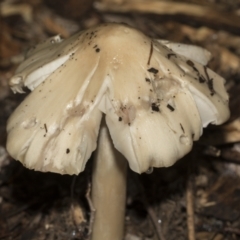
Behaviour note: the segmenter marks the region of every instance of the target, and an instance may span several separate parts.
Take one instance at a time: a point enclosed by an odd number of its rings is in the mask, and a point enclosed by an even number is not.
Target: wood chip
[[[29,23],[32,22],[32,7],[28,4],[12,4],[5,2],[4,2],[0,4],[0,14],[2,17],[6,17],[14,15],[21,15],[25,21]]]
[[[155,0],[149,1],[139,1],[134,0],[130,1],[126,1],[120,4],[114,3],[96,2],[95,7],[98,11],[107,12],[105,11],[116,12],[129,12],[150,13],[164,15],[172,15],[179,14],[194,17],[201,18],[201,20],[214,23],[215,22],[236,28],[240,28],[240,17],[233,13],[229,12],[228,17],[225,16],[224,12],[215,8],[188,3],[177,2],[165,1],[153,1]]]

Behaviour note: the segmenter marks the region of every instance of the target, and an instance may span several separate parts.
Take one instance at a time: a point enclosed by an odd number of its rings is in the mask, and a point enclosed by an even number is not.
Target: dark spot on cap
[[[153,51],[153,44],[151,40],[151,42],[150,51],[148,60],[147,64],[150,65],[150,63]]]
[[[70,149],[68,147],[66,150],[66,154],[69,154],[70,153]]]
[[[210,91],[210,95],[213,96],[215,93],[214,87],[213,85],[213,81],[212,77],[211,80],[208,74],[207,68],[208,67],[204,66],[204,70],[206,75],[208,87]]]
[[[145,78],[146,82],[150,82],[149,83],[152,81],[148,78]]]
[[[160,111],[159,107],[156,103],[152,103],[151,108],[152,108],[152,112],[153,111],[159,112]]]
[[[167,55],[168,60],[169,59],[173,56],[173,57],[177,58],[177,55],[174,53],[170,53],[168,54]]]
[[[213,86],[213,79],[210,79],[208,82],[208,86],[211,93],[210,93],[212,97],[215,93]]]
[[[203,76],[199,76],[199,79],[198,79],[200,83],[204,83],[206,81],[204,77]]]
[[[187,60],[186,62],[189,66],[194,67],[194,63],[190,60]]]
[[[117,120],[122,121],[122,117],[118,117],[120,118]]]
[[[100,49],[98,48],[97,47],[95,51],[97,52],[100,52]]]
[[[148,71],[154,74],[157,74],[158,72],[158,70],[154,68],[149,68]]]
[[[181,123],[180,122],[180,126],[183,132],[184,134],[185,132],[185,131]]]
[[[45,122],[44,124],[44,128],[46,133],[48,132],[47,126]]]
[[[167,104],[167,108],[171,111],[174,111],[176,109],[173,107],[169,104]]]

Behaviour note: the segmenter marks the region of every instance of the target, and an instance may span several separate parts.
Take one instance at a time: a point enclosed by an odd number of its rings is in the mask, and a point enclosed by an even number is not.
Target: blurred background
[[[8,86],[8,82],[19,64],[24,60],[24,55],[29,48],[50,37],[59,34],[65,39],[78,31],[106,22],[124,22],[142,31],[150,37],[201,46],[212,52],[212,59],[209,64],[211,68],[226,79],[226,87],[230,95],[231,119],[220,127],[209,126],[205,131],[200,141],[195,143],[193,151],[169,169],[154,169],[153,173],[138,175],[130,171],[128,175],[128,192],[125,223],[126,227],[125,240],[223,240],[235,240],[240,239],[240,87],[240,0],[187,0],[183,1],[137,0],[21,0],[1,0],[0,5],[0,239],[43,240],[61,240],[65,239],[88,240],[90,210],[86,194],[90,190],[91,174],[91,160],[87,165],[86,170],[78,176],[61,176],[56,174],[35,172],[24,168],[21,164],[13,160],[6,152],[6,121],[11,113],[26,95],[13,95]]]

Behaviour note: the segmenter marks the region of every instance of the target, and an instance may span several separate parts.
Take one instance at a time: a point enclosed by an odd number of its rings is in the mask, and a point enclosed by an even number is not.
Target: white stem
[[[92,181],[92,197],[93,205],[96,210],[92,231],[91,240],[122,240],[124,235],[124,226],[126,194],[127,161],[114,147],[107,127],[105,121],[103,121],[99,131],[98,147],[95,153]]]

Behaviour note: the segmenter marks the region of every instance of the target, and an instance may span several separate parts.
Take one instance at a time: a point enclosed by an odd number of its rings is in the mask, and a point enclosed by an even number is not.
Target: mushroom
[[[205,66],[210,58],[210,53],[199,47],[152,39],[135,29],[123,24],[107,23],[78,33],[64,41],[58,36],[52,38],[30,50],[25,60],[18,68],[15,76],[10,79],[10,86],[14,92],[23,92],[23,87],[27,87],[32,91],[11,115],[7,125],[7,150],[12,157],[20,161],[28,168],[45,172],[49,171],[62,174],[78,174],[84,170],[86,163],[92,152],[96,149],[93,171],[92,190],[92,200],[96,210],[91,240],[123,239],[127,160],[131,169],[138,173],[143,173],[154,167],[169,167],[191,150],[193,142],[199,139],[202,133],[202,129],[209,124],[221,124],[229,118],[228,96],[224,87],[224,79]]]

